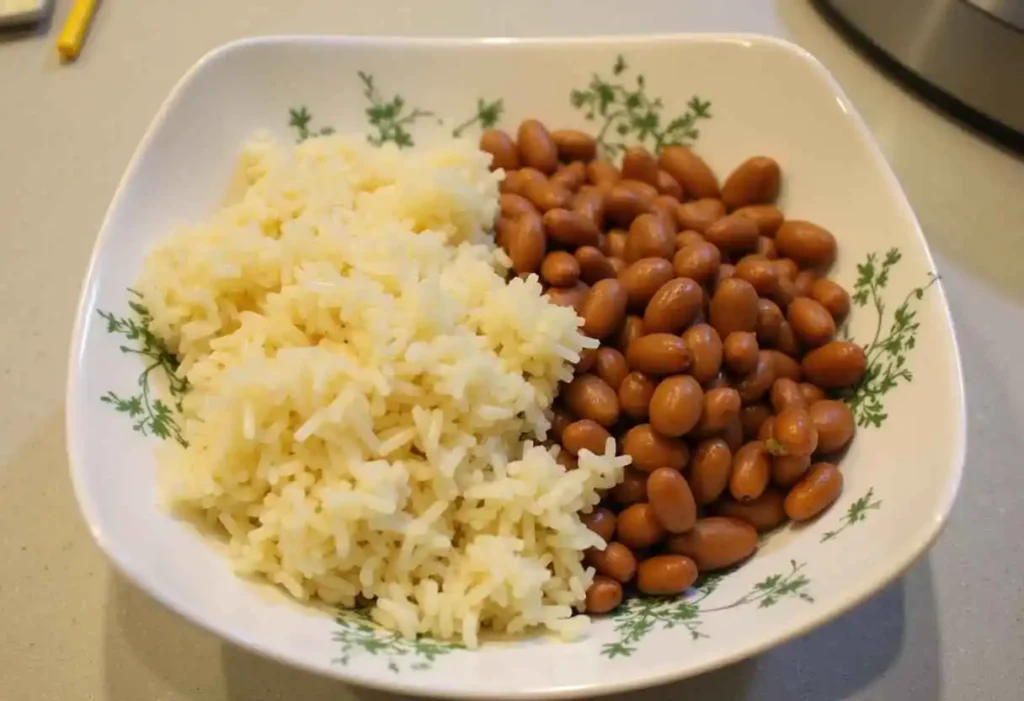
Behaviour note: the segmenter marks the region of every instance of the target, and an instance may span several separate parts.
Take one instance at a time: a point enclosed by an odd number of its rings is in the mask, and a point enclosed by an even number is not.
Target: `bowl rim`
[[[222,640],[290,667],[343,682],[387,692],[433,698],[476,699],[495,696],[439,684],[427,686],[401,681],[405,676],[386,677],[359,674],[346,667],[325,667],[265,647],[258,641],[246,639],[227,626],[209,620],[181,600],[151,584],[127,554],[117,548],[99,524],[99,508],[86,485],[84,461],[78,457],[87,438],[78,427],[79,366],[84,356],[86,332],[95,302],[99,261],[111,235],[111,219],[126,199],[127,186],[136,176],[142,159],[176,102],[203,71],[225,56],[256,46],[306,45],[311,46],[369,47],[400,51],[408,49],[485,49],[490,46],[537,47],[695,43],[757,45],[790,54],[803,62],[823,79],[859,133],[881,178],[906,209],[928,267],[935,271],[934,259],[913,209],[871,131],[829,70],[806,49],[779,37],[748,33],[665,33],[581,36],[517,37],[420,37],[301,34],[266,35],[235,39],[211,49],[184,73],[164,99],[133,152],[106,211],[83,278],[69,348],[65,406],[65,440],[73,492],[86,525],[99,548],[120,573],[166,608]],[[736,645],[731,651],[693,667],[671,668],[624,680],[505,692],[503,699],[557,699],[599,696],[664,685],[733,664],[804,635],[853,609],[899,578],[931,547],[946,525],[961,482],[966,455],[966,407],[962,363],[955,327],[942,281],[937,277],[934,287],[945,320],[955,374],[951,389],[958,408],[953,442],[952,469],[930,519],[893,560],[889,569],[871,583],[818,610],[798,625],[764,635],[754,643]]]

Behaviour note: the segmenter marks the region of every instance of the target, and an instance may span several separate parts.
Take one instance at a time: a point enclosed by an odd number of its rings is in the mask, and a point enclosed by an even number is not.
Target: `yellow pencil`
[[[57,41],[57,49],[62,61],[73,61],[78,57],[89,25],[97,4],[97,0],[75,0]]]

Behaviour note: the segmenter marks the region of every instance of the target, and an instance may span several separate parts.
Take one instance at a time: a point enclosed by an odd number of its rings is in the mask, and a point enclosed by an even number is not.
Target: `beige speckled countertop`
[[[112,571],[89,537],[71,494],[64,451],[63,400],[67,344],[79,285],[101,218],[136,143],[175,80],[207,50],[230,39],[255,34],[304,32],[415,35],[517,35],[729,30],[784,35],[815,53],[838,79],[878,137],[921,220],[948,290],[963,356],[968,401],[969,439],[965,480],[950,524],[934,550],[898,582],[853,612],[805,637],[762,656],[675,686],[634,696],[642,698],[819,699],[1019,700],[1024,684],[1024,555],[1018,535],[1024,528],[1024,366],[1019,361],[1024,322],[1024,163],[959,127],[896,87],[856,54],[801,0],[631,0],[493,3],[482,0],[246,2],[242,0],[113,1],[104,2],[80,62],[58,67],[53,46],[57,26],[44,33],[0,35],[0,336],[0,701],[222,701],[390,699],[288,669],[221,642],[166,611]],[[56,18],[62,19],[70,2],[56,2]]]

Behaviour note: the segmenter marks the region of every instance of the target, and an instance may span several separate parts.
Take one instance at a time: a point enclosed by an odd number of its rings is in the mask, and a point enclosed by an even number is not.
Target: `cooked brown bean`
[[[799,385],[807,406],[811,406],[815,403],[826,398],[825,392],[820,387],[808,382],[803,382]]]
[[[555,145],[560,159],[567,162],[578,161],[589,162],[596,156],[597,141],[594,137],[582,131],[563,129],[550,132],[550,138]]]
[[[649,203],[645,202],[632,188],[624,185],[620,182],[611,186],[605,193],[604,199],[606,216],[622,226],[629,226],[636,217],[649,211]]]
[[[835,261],[837,246],[834,236],[827,230],[810,222],[798,220],[787,220],[780,225],[775,238],[780,255],[793,259],[802,267],[823,269],[828,267]]]
[[[587,218],[599,231],[603,228],[605,223],[604,208],[604,195],[596,188],[584,188],[575,194],[572,203],[572,210],[577,213]]]
[[[607,256],[594,246],[580,246],[572,256],[578,266],[580,279],[589,284],[593,284],[603,279],[616,277],[615,269]]]
[[[659,434],[650,424],[641,424],[628,430],[622,441],[622,454],[632,457],[632,468],[648,473],[660,467],[670,467],[681,471],[685,467],[689,459],[689,449],[684,441]]]
[[[541,212],[547,212],[553,210],[563,210],[572,204],[572,192],[561,185],[550,180],[535,180],[527,182],[523,188],[523,196]]]
[[[551,288],[546,291],[550,301],[556,305],[574,308],[577,314],[581,313],[589,288],[585,283],[577,283],[575,286],[567,288]]]
[[[494,129],[484,130],[481,135],[479,145],[481,151],[491,154],[492,160],[490,165],[491,170],[502,169],[506,171],[511,171],[519,168],[519,157],[516,145],[512,138],[505,131]]]
[[[821,453],[832,453],[845,447],[852,439],[855,429],[855,422],[853,414],[850,408],[845,402],[834,400],[823,399],[811,405],[809,412],[818,435],[817,451]]]
[[[700,284],[690,278],[680,277],[666,282],[653,296],[647,305],[644,315],[644,328],[646,333],[655,333],[659,332],[678,333],[690,325],[702,313],[704,306],[704,291]]]
[[[657,257],[640,259],[630,264],[622,274],[620,280],[627,293],[630,306],[635,307],[644,307],[659,289],[674,276],[672,264],[663,258]]]
[[[646,501],[647,497],[646,490],[647,473],[628,467],[624,471],[622,481],[610,490],[610,496],[616,503],[623,506]]]
[[[734,213],[752,219],[757,224],[760,235],[765,237],[774,238],[779,227],[782,223],[784,219],[783,213],[774,205],[766,204],[760,205],[751,205],[737,209]]]
[[[499,216],[494,225],[494,235],[496,244],[507,253],[509,249],[509,245],[510,233],[513,228],[518,217],[514,218],[509,217]]]
[[[756,334],[749,331],[734,331],[725,337],[723,348],[723,359],[726,367],[732,372],[739,375],[746,375],[756,370],[759,349]]]
[[[836,389],[854,386],[860,381],[866,371],[867,363],[863,348],[857,344],[845,341],[832,341],[809,352],[802,360],[802,367],[804,375],[808,381],[824,389]]]
[[[582,419],[589,419],[607,428],[615,424],[619,417],[619,406],[616,391],[597,375],[587,373],[578,376],[564,388],[561,396],[569,410]]]
[[[758,294],[748,282],[734,278],[730,278],[719,282],[709,306],[709,321],[722,338],[726,338],[734,331],[752,332],[756,329],[758,318]]]
[[[605,541],[610,542],[614,536],[616,524],[616,516],[610,509],[603,507],[596,507],[589,513],[584,513],[580,515],[581,520],[585,526],[595,533]]]
[[[683,555],[663,554],[648,558],[640,563],[637,572],[637,587],[642,593],[652,596],[669,596],[682,594],[693,585],[698,575],[698,569],[695,563],[689,558]]]
[[[777,259],[778,253],[774,240],[763,235],[760,235],[754,250],[756,254],[761,256],[766,259],[771,260]]]
[[[768,445],[770,441],[774,438],[774,417],[772,417],[763,423],[756,437],[756,439]]]
[[[517,145],[521,164],[537,169],[544,174],[552,174],[558,166],[558,151],[546,127],[539,120],[527,119],[520,124],[517,135]]]
[[[735,274],[735,266],[730,263],[724,262],[719,266],[718,272],[711,284],[712,295],[717,290],[720,284],[726,280],[731,279]]]
[[[694,452],[689,473],[689,482],[695,501],[699,505],[707,505],[718,499],[727,488],[732,464],[732,451],[723,438],[709,438],[698,443]]]
[[[741,411],[741,400],[739,394],[735,389],[728,387],[720,387],[707,391],[704,395],[703,409],[699,424],[702,435],[724,431],[726,427],[738,419]]]
[[[793,279],[794,285],[794,292],[797,297],[810,297],[811,289],[814,283],[819,277],[817,273],[812,270],[800,270]]]
[[[727,178],[722,186],[721,197],[727,208],[734,209],[750,205],[770,203],[775,201],[779,193],[781,178],[780,166],[774,159],[763,156],[755,156],[741,163]]]
[[[586,348],[581,351],[579,360],[575,365],[575,374],[580,375],[589,372],[595,363],[597,356],[597,348]]]
[[[628,356],[628,351],[630,347],[636,339],[644,335],[644,331],[642,318],[634,315],[628,315],[617,337],[615,345],[622,352]]]
[[[806,455],[801,456],[777,455],[772,458],[772,481],[781,488],[788,489],[801,480],[806,473],[810,465],[810,456]]]
[[[712,224],[726,215],[725,207],[719,199],[706,198],[680,204],[675,213],[680,229],[694,230],[703,235]]]
[[[546,254],[546,240],[543,227],[539,218],[532,216],[519,216],[513,223],[508,233],[508,254],[513,266],[513,270],[518,274],[528,274],[538,270]]]
[[[502,216],[513,218],[522,215],[532,215],[539,216],[539,214],[531,202],[523,196],[511,193],[502,193],[499,198],[500,211]]]
[[[562,444],[564,448],[574,455],[578,455],[581,450],[588,450],[596,455],[605,455],[607,440],[612,437],[600,424],[588,419],[583,419],[574,422],[565,428],[562,434]]]
[[[695,231],[689,230],[685,230],[678,233],[675,238],[677,251],[685,248],[693,244],[702,243],[707,242],[703,235]]]
[[[772,263],[777,267],[779,279],[786,278],[793,281],[799,272],[799,267],[794,260],[787,258],[779,258]]]
[[[662,467],[651,473],[648,478],[647,491],[648,499],[656,517],[668,533],[681,533],[693,527],[697,517],[697,509],[693,495],[687,482],[679,471],[668,467]]]
[[[578,462],[577,458],[567,451],[563,449],[558,454],[555,461],[567,471],[572,471],[578,468]]]
[[[805,521],[821,513],[839,497],[843,486],[843,478],[838,468],[830,463],[820,462],[814,464],[805,478],[791,489],[785,500],[785,508],[787,516],[794,521]]]
[[[742,252],[750,252],[756,247],[759,236],[756,224],[751,220],[743,216],[732,214],[722,218],[709,225],[703,233],[707,241],[717,246],[724,251],[735,253]]]
[[[782,377],[790,379],[799,382],[803,379],[802,374],[802,370],[799,362],[791,356],[775,349],[767,351],[772,360],[776,379]]]
[[[677,251],[673,259],[673,267],[676,275],[693,279],[701,284],[708,284],[715,278],[718,273],[721,263],[721,254],[718,248],[712,244],[704,241],[689,244]]]
[[[796,297],[795,286],[791,278],[780,276],[778,280],[776,290],[770,297],[783,311],[787,310],[789,305]]]
[[[667,147],[662,150],[659,160],[660,167],[671,175],[684,189],[688,193],[695,198],[719,198],[721,193],[717,178],[703,159],[686,146],[677,145]]]
[[[667,375],[685,372],[689,367],[692,361],[692,354],[679,336],[665,333],[656,333],[642,336],[633,341],[630,345],[626,353],[627,362],[631,370],[638,370],[654,375]]]
[[[771,261],[766,258],[754,256],[746,256],[736,264],[735,277],[746,281],[751,284],[759,295],[766,296],[773,294],[778,286],[778,271]]]
[[[650,423],[657,432],[670,437],[679,437],[689,432],[698,424],[703,408],[703,391],[698,382],[691,375],[676,375],[664,379],[657,385],[649,407]]]
[[[744,442],[743,430],[741,422],[739,418],[729,424],[721,434],[721,438],[725,440],[731,451],[734,453],[740,449]]]
[[[659,169],[655,185],[660,193],[671,196],[678,200],[682,200],[685,194],[684,190],[678,181],[665,170]]]
[[[594,160],[589,162],[587,166],[588,178],[591,183],[597,186],[611,185],[617,182],[621,179],[621,174],[618,168],[610,162],[605,160]]]
[[[607,338],[620,327],[625,317],[627,302],[627,294],[621,283],[616,279],[603,279],[590,288],[580,314],[584,321],[582,328],[583,332],[592,338],[601,339]]]
[[[784,319],[782,312],[778,305],[771,300],[760,298],[758,301],[758,320],[756,328],[757,341],[761,345],[770,345],[774,343],[778,335],[780,327]]]
[[[784,320],[780,325],[774,344],[776,350],[785,355],[792,357],[800,356],[801,350],[801,346],[789,322]]]
[[[682,340],[693,356],[689,374],[702,384],[712,381],[718,376],[722,365],[723,345],[719,334],[711,325],[701,323],[690,326],[682,335]]]
[[[757,363],[754,371],[744,376],[736,383],[735,387],[740,394],[745,405],[760,400],[770,388],[777,376],[773,357],[770,351],[758,351]]]
[[[696,564],[699,571],[708,571],[730,567],[748,558],[756,550],[758,542],[757,530],[743,521],[720,516],[699,519],[693,528],[685,533],[669,537],[665,547],[671,552],[690,557]]]
[[[552,407],[552,413],[551,426],[548,432],[548,438],[557,442],[561,443],[564,430],[577,419],[563,407],[556,405]]]
[[[628,178],[624,175],[619,185],[632,191],[649,210],[659,195],[657,190],[652,184],[635,179]]]
[[[810,298],[801,296],[794,299],[788,308],[787,319],[798,339],[807,346],[813,347],[822,345],[833,339],[836,330],[834,318],[822,305]]]
[[[777,414],[774,420],[774,439],[781,447],[783,454],[789,455],[808,456],[814,452],[818,443],[818,434],[808,409],[801,407],[796,408],[789,408]]]
[[[617,276],[621,275],[624,270],[629,266],[623,259],[616,257],[609,257],[608,260],[610,265]]]
[[[744,438],[748,441],[758,439],[763,424],[772,417],[772,411],[770,407],[762,403],[751,403],[741,409],[740,417]]]
[[[723,500],[718,506],[717,513],[721,516],[737,519],[751,525],[757,532],[765,532],[773,530],[783,523],[786,519],[784,504],[785,495],[781,491],[769,487],[756,499],[744,502],[727,499]]]
[[[553,239],[568,246],[596,245],[599,240],[600,232],[588,217],[578,212],[560,208],[556,208],[545,212],[542,220],[544,228],[549,236]]]
[[[656,517],[653,509],[649,503],[640,502],[627,507],[618,514],[617,529],[620,542],[632,549],[640,549],[649,547],[661,541],[665,535],[665,530]]]
[[[592,614],[603,614],[612,611],[621,604],[623,597],[623,590],[621,585],[613,579],[599,575],[594,578],[585,595],[585,612]]]
[[[763,443],[759,441],[751,441],[742,446],[735,454],[730,478],[729,491],[733,498],[742,501],[746,501],[754,499],[761,495],[766,487],[770,478],[771,470],[767,452]]]
[[[627,236],[627,232],[620,229],[615,229],[608,232],[605,237],[604,253],[610,257],[616,257],[624,260],[625,247]]]
[[[705,390],[715,389],[722,387],[731,387],[731,383],[725,372],[720,372],[709,381],[704,384],[703,382]]]
[[[813,283],[810,290],[811,297],[829,311],[835,321],[839,323],[843,321],[849,313],[851,306],[850,296],[842,287],[833,281],[826,278],[818,278]]]
[[[603,575],[624,584],[632,580],[636,572],[637,566],[636,558],[630,548],[620,542],[608,542],[604,550],[592,548],[586,552],[585,563],[593,566],[598,574]]]
[[[552,184],[564,188],[572,193],[577,192],[587,181],[586,165],[580,161],[575,161],[560,167],[551,177],[549,181]]]
[[[626,149],[623,157],[621,169],[623,178],[638,180],[656,186],[658,182],[658,175],[659,169],[657,160],[647,149],[641,146],[634,146]]]
[[[658,257],[670,260],[675,250],[675,246],[673,233],[666,229],[664,222],[657,215],[648,213],[637,216],[633,221],[629,229],[623,258],[628,262],[634,262],[647,258]]]
[[[626,375],[619,387],[618,394],[621,411],[636,420],[641,421],[647,420],[649,413],[649,407],[656,385],[655,381],[645,373],[634,371]]]
[[[527,184],[539,181],[544,181],[546,176],[538,170],[530,167],[522,167],[516,170],[507,173],[505,178],[501,184],[501,192],[515,194],[523,196]]]
[[[780,413],[790,408],[801,409],[807,409],[807,404],[799,384],[793,379],[786,377],[778,377],[773,384],[770,393],[770,397],[771,403],[776,413]]]
[[[650,213],[658,217],[662,222],[666,230],[674,238],[678,231],[678,225],[675,215],[676,208],[679,206],[679,202],[674,197],[667,195],[658,195],[653,201],[650,206]]]
[[[544,258],[540,270],[541,278],[550,285],[558,287],[571,287],[577,282],[580,276],[580,267],[573,255],[563,251],[553,251]]]
[[[625,358],[621,352],[614,348],[608,347],[598,348],[593,372],[617,393],[629,370]]]

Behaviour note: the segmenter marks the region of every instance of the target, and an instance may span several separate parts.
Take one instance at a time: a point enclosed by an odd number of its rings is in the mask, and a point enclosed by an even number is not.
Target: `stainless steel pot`
[[[812,0],[820,10],[869,54],[934,103],[1017,150],[1024,152],[1024,0]]]

